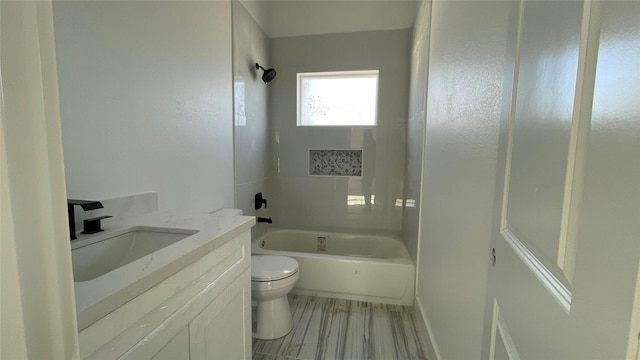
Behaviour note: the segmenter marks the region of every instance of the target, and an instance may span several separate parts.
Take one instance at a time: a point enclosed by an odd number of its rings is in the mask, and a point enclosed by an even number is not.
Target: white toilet
[[[294,259],[286,256],[266,255],[252,255],[251,266],[251,277],[252,301],[257,307],[254,320],[256,324],[252,336],[258,339],[274,339],[282,337],[289,333],[293,326],[292,316],[290,310],[287,295],[293,288],[299,277],[298,268],[298,262]]]

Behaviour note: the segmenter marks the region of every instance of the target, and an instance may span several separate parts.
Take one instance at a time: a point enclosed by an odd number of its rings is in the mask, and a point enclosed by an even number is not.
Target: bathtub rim
[[[340,233],[324,231],[275,228],[267,230],[262,234],[251,241],[251,254],[281,255],[294,257],[301,256],[312,258],[323,258],[330,257],[341,261],[356,262],[372,262],[389,263],[411,265],[416,266],[408,252],[406,245],[399,237],[386,235],[359,234],[349,233]],[[404,249],[403,253],[404,257],[386,258],[371,257],[352,255],[342,255],[302,252],[265,249],[258,244],[264,237],[270,234],[279,232],[296,232],[313,233],[327,235],[351,235],[370,236],[388,239],[398,243]]]

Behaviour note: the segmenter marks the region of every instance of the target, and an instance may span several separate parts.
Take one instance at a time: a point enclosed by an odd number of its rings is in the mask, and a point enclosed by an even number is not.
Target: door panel
[[[520,358],[505,321],[500,313],[498,302],[494,301],[493,312],[494,310],[492,325],[490,360],[519,360]]]
[[[640,1],[570,1],[544,2],[527,0],[520,3],[520,15],[511,19],[518,29],[514,46],[512,97],[511,107],[503,111],[495,201],[499,204],[493,226],[491,247],[495,250],[496,262],[489,272],[483,353],[484,359],[613,359],[634,358],[638,334],[632,331],[631,322],[640,255],[640,106],[637,100],[640,86]]]
[[[506,349],[506,347],[503,341],[500,341],[503,339],[498,339],[498,340],[495,345],[496,346],[494,355],[492,359],[497,360],[512,360],[512,359],[509,355]]]
[[[568,156],[571,143],[571,133],[575,90],[578,68],[582,12],[582,3],[578,1],[542,2],[531,1],[523,4],[521,24],[520,51],[515,112],[511,125],[511,145],[509,150],[508,191],[505,228],[510,230],[516,239],[524,244],[549,268],[557,264],[563,217],[563,207],[568,170]]]

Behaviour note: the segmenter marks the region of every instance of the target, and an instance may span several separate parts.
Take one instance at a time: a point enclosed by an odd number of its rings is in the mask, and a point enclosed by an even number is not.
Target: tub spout
[[[270,218],[257,217],[257,222],[260,223],[267,223],[271,224],[272,222],[271,218],[269,217]]]

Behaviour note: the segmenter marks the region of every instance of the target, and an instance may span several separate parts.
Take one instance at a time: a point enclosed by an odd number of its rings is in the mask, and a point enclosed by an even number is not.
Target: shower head
[[[264,72],[262,76],[263,83],[267,83],[273,80],[276,76],[276,70],[272,68],[270,69],[265,69],[257,63],[255,65],[257,70],[258,69],[262,69]]]

